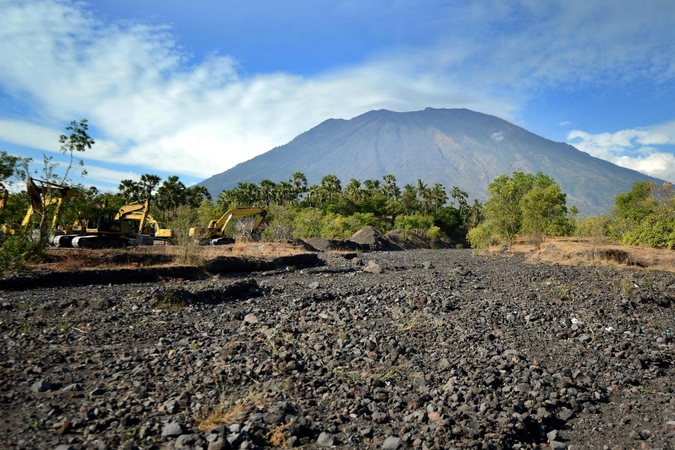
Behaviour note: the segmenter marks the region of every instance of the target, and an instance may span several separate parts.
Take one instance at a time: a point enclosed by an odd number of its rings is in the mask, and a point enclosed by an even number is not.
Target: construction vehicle
[[[228,238],[225,235],[227,227],[232,218],[250,215],[257,215],[256,220],[250,232],[254,237],[256,232],[264,220],[269,210],[266,208],[237,208],[231,209],[226,212],[218,219],[210,221],[208,227],[194,227],[189,229],[189,236],[201,245],[221,245],[234,243],[234,239]]]
[[[121,207],[114,216],[103,218],[94,226],[89,226],[94,224],[83,221],[80,226],[73,227],[72,233],[54,237],[54,245],[58,247],[97,248],[123,247],[141,245],[154,245],[156,235],[159,240],[167,241],[173,237],[172,230],[164,228],[149,214],[150,202],[149,198],[142,202],[135,202]]]
[[[27,186],[27,191],[30,201],[30,205],[21,224],[6,224],[2,226],[2,233],[7,234],[16,235],[26,231],[31,221],[33,215],[37,212],[41,214],[46,214],[49,207],[55,205],[52,222],[52,228],[56,228],[59,218],[60,209],[65,199],[75,198],[82,195],[78,191],[67,186],[58,184],[43,180],[28,177],[26,182]],[[3,188],[6,194],[2,194],[6,202],[7,190]]]
[[[149,212],[149,198],[142,202],[136,202],[122,206],[115,217],[115,220],[127,220],[138,221],[140,225],[140,234],[152,236],[155,244],[168,244],[173,242],[173,231],[167,228],[153,217]]]

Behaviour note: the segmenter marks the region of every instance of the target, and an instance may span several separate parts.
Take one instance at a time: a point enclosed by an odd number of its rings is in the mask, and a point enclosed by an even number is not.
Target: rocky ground
[[[335,254],[321,254],[326,264],[314,267],[292,267],[188,281],[173,277],[158,283],[114,284],[40,288],[38,277],[34,286],[0,291],[0,445],[15,449],[146,448],[243,449],[264,447],[418,449],[467,448],[669,449],[675,447],[674,336],[675,274],[655,271],[529,264],[516,257],[480,257],[467,250],[410,251],[361,253],[351,260]]]

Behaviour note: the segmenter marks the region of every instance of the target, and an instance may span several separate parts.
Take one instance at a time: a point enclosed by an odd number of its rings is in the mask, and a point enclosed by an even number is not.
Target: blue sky
[[[43,153],[60,158],[58,138],[70,121],[88,118],[96,145],[82,155],[89,175],[72,180],[114,191],[123,178],[137,179],[141,174],[178,175],[190,185],[280,145],[329,118],[350,118],[374,109],[409,111],[427,108],[467,108],[503,118],[554,141],[568,142],[595,156],[675,183],[675,12],[673,0],[600,0],[521,1],[349,0],[252,0],[241,2],[226,0],[131,0],[63,1],[0,0],[0,149],[41,161]]]

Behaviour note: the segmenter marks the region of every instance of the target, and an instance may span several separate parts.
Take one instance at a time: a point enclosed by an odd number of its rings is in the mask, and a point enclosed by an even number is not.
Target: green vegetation
[[[570,235],[574,230],[574,222],[567,217],[566,196],[552,178],[540,172],[535,175],[515,171],[512,176],[502,175],[491,182],[488,187],[488,198],[485,204],[485,221],[477,225],[468,232],[468,240],[474,248],[483,248],[499,241],[511,244],[518,234],[527,234],[532,242],[538,245],[548,236],[559,236]]]

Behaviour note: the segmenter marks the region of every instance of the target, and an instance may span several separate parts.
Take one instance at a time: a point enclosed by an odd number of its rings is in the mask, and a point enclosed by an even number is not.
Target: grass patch
[[[197,422],[197,429],[203,432],[208,432],[221,425],[229,425],[238,421],[242,421],[245,417],[254,407],[263,405],[263,393],[252,390],[250,390],[244,398],[235,400],[233,396],[227,397],[221,397],[221,401],[211,410],[203,420]]]

